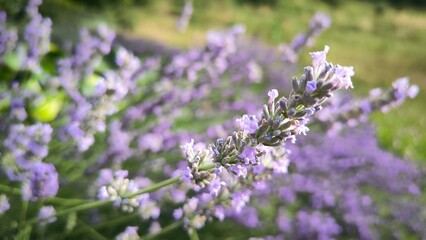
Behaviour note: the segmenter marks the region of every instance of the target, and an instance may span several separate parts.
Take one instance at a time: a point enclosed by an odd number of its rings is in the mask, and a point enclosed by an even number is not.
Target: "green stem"
[[[10,187],[5,185],[0,184],[0,191],[13,194],[20,195],[22,194],[20,190],[15,188]]]
[[[107,240],[107,238],[105,237],[97,231],[82,221],[78,219],[77,218],[78,223],[84,227],[87,231],[88,232],[89,232],[94,239],[99,240]]]
[[[107,205],[113,201],[93,201],[84,204],[73,207],[56,212],[53,216],[49,216],[52,217],[56,217],[64,215],[72,212],[76,212],[94,208],[101,207]],[[34,224],[40,221],[40,219],[38,218],[34,218],[23,224],[28,225]]]
[[[136,217],[139,216],[139,213],[137,212],[134,213],[129,215],[122,216],[118,218],[113,219],[105,222],[100,223],[92,227],[93,229],[97,230],[108,227],[113,226],[120,225],[118,224],[124,223],[131,219]],[[75,230],[74,230],[62,238],[67,238],[71,236],[76,236],[84,233],[88,231],[87,230],[86,228],[79,228]]]
[[[25,222],[26,217],[28,208],[29,202],[28,200],[24,200],[22,203],[22,208],[21,212],[20,219],[21,222]]]
[[[138,191],[134,193],[125,195],[124,197],[127,198],[132,198],[139,195],[146,193],[153,192],[167,186],[175,184],[179,182],[181,177],[182,176],[176,176],[178,177],[171,178],[155,184],[153,184]]]
[[[183,222],[182,220],[173,223],[163,228],[158,232],[146,235],[140,238],[145,240],[152,239],[153,239],[159,236],[169,232],[179,227],[183,224]]]
[[[57,212],[52,216],[50,217],[56,217],[64,215],[72,212],[76,212],[100,207],[107,205],[113,201],[102,201],[98,200],[100,201],[93,201],[89,202],[73,207],[62,210]],[[166,186],[178,183],[179,182],[181,177],[177,176],[149,186],[142,189],[137,192],[124,196],[126,198],[130,198],[146,193],[153,192]],[[36,218],[34,218],[25,223],[27,225],[34,224],[40,221],[40,219]]]
[[[188,232],[190,239],[191,240],[199,240],[199,237],[197,233],[196,229],[192,229],[189,231]]]
[[[46,198],[45,202],[53,204],[70,205],[75,205],[85,203],[89,202],[87,200],[79,199],[71,199],[55,197],[52,197],[47,199]],[[21,190],[8,186],[1,184],[0,185],[0,191],[7,193],[18,195],[22,195],[22,194]]]

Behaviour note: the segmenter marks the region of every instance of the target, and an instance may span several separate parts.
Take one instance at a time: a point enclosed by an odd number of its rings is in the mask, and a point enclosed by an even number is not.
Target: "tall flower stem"
[[[83,204],[62,210],[61,210],[57,212],[52,216],[48,216],[51,217],[56,217],[68,214],[69,213],[82,211],[94,208],[103,207],[113,202],[111,201],[92,201]],[[164,187],[175,184],[179,182],[181,177],[177,176],[152,185],[144,188],[137,192],[130,195],[126,196],[127,198],[131,198],[141,194],[152,192],[156,191]],[[36,223],[40,221],[40,219],[36,218],[34,218],[22,224],[27,225],[31,225]]]
[[[197,232],[196,229],[191,229],[193,230],[188,232],[188,233],[191,240],[199,240],[199,237]]]
[[[56,197],[52,197],[50,198],[45,200],[45,202],[52,204],[69,205],[76,205],[86,203],[88,202],[88,200],[80,199],[71,199]],[[22,194],[21,190],[8,186],[0,184],[0,191],[7,193],[18,195],[22,195]]]
[[[181,176],[177,176],[163,181],[155,184],[153,184],[138,191],[128,195],[124,197],[128,198],[131,198],[142,194],[156,191],[164,187],[178,183],[180,180]]]

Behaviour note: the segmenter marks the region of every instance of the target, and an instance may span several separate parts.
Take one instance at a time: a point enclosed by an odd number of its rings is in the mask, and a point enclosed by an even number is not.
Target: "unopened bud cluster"
[[[107,185],[101,187],[98,192],[98,198],[101,200],[109,200],[114,202],[114,206],[118,207],[120,206],[123,211],[128,212],[132,212],[140,206],[139,199],[136,197],[130,198],[126,198],[126,195],[137,192],[138,189],[136,184],[134,181],[127,178],[128,172],[123,170],[122,171],[118,171],[114,173],[114,177],[111,182]]]

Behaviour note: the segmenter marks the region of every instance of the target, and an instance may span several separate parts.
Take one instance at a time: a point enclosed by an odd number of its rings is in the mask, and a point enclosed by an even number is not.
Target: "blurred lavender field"
[[[420,47],[426,40],[423,2],[390,0],[377,3],[358,1],[258,1],[254,0],[190,1],[144,0],[112,1],[54,0],[1,1],[0,7],[0,235],[7,239],[334,239],[422,239],[426,237],[425,173],[426,115],[421,111],[424,103],[426,49]]]

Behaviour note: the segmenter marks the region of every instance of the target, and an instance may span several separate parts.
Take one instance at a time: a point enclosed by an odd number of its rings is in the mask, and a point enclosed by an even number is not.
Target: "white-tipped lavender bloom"
[[[109,171],[105,170],[104,171],[106,179],[100,180],[98,179],[97,183],[101,182],[105,184],[99,188],[97,196],[99,200],[109,201],[113,201],[115,207],[119,207],[125,212],[132,212],[137,209],[141,214],[142,218],[146,219],[150,218],[156,218],[160,215],[160,210],[155,203],[155,202],[150,199],[150,195],[148,193],[132,197],[128,197],[129,194],[135,193],[144,185],[144,181],[137,181],[131,180],[127,178],[128,174],[128,170],[121,170],[113,172],[113,177],[114,178],[110,179]]]
[[[332,81],[336,81],[336,85],[337,85],[346,89],[351,88],[353,88],[353,84],[352,83],[351,78],[354,74],[354,72],[353,67],[343,67],[338,65],[335,67],[334,76],[332,79]]]
[[[325,67],[328,63],[326,60],[326,57],[329,51],[329,46],[325,46],[323,51],[311,52],[310,55],[312,58],[312,67],[314,68],[314,72],[318,74],[322,72]]]
[[[157,205],[152,199],[151,201],[149,194],[143,194],[139,196],[138,195],[139,205],[140,203],[139,209],[139,213],[142,219],[150,219],[148,218],[156,219],[158,218],[161,212],[160,208]]]
[[[5,194],[1,194],[0,197],[0,215],[4,213],[10,208],[10,204],[9,203],[8,198]]]
[[[41,208],[38,214],[38,219],[40,220],[39,224],[43,226],[56,221],[57,219],[55,216],[56,211],[55,210],[53,206],[45,206]]]
[[[137,232],[138,231],[138,227],[134,226],[130,226],[126,227],[125,231],[117,235],[115,239],[118,240],[139,240],[141,239]]]
[[[135,208],[139,207],[139,202],[137,198],[133,198],[129,199],[125,198],[125,195],[136,192],[138,189],[136,185],[133,180],[129,180],[127,177],[128,172],[124,170],[114,172],[114,177],[111,182],[101,187],[98,192],[98,198],[101,200],[110,201],[114,201],[114,206],[118,207],[121,206],[124,211],[128,212],[132,212]]]
[[[161,226],[159,222],[158,221],[154,221],[154,223],[153,221],[148,230],[148,231],[150,234],[154,234],[160,232],[161,230]]]
[[[326,57],[328,53],[330,48],[327,46],[325,46],[324,51],[312,52],[310,54],[312,58],[312,73],[314,79],[309,81],[320,81],[331,84],[330,88],[335,89],[346,88],[353,88],[351,78],[354,74],[353,67],[349,67],[337,65],[332,64],[327,62]],[[307,87],[307,91],[314,91],[313,83],[309,83],[313,85]],[[309,67],[304,71],[310,71],[310,67]]]
[[[277,90],[275,89],[273,89],[268,92],[269,99],[268,103],[273,103],[278,96],[279,95]]]

